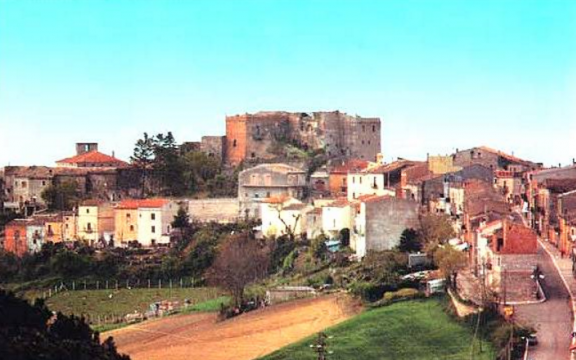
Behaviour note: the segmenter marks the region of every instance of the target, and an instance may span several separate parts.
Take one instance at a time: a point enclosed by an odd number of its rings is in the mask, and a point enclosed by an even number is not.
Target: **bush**
[[[377,301],[381,299],[386,290],[392,289],[389,286],[381,284],[375,284],[371,282],[357,281],[352,283],[349,289],[353,294],[360,297],[364,301],[369,302],[373,302]]]
[[[383,299],[387,301],[393,302],[398,300],[413,299],[419,297],[421,293],[418,290],[410,288],[406,288],[393,292],[386,292],[384,295]]]

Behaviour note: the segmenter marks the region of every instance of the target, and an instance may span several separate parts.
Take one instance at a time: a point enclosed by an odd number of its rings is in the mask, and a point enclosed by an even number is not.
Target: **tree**
[[[310,252],[314,259],[324,260],[325,259],[328,252],[328,248],[327,247],[326,242],[328,239],[324,234],[320,234],[315,238],[311,241],[310,248]]]
[[[187,228],[190,227],[190,217],[188,213],[185,208],[181,206],[178,210],[178,211],[172,222],[172,227],[176,229],[180,229],[182,230]]]
[[[61,183],[50,185],[43,190],[41,194],[42,199],[44,200],[50,210],[56,210],[60,211],[71,210],[79,201],[81,197],[75,182],[71,181],[65,181]]]
[[[134,166],[142,172],[141,195],[143,198],[147,193],[146,186],[148,179],[149,171],[152,169],[154,161],[154,139],[148,136],[149,135],[145,132],[142,139],[140,139],[136,142],[133,154],[131,157],[131,161]]]
[[[34,359],[57,360],[74,360],[78,359],[95,360],[129,360],[128,356],[118,354],[112,338],[108,338],[102,344],[98,333],[92,330],[82,317],[66,316],[60,313],[51,322],[52,314],[46,307],[42,301],[38,301],[33,305],[5,291],[0,289],[0,353],[3,359]]]
[[[398,246],[398,250],[402,252],[410,253],[419,252],[422,248],[422,244],[420,240],[419,235],[417,231],[413,229],[405,229],[401,235],[400,239],[400,243]]]
[[[439,246],[434,252],[434,261],[446,279],[449,286],[454,287],[456,284],[457,273],[465,267],[467,262],[467,257],[465,253],[457,250],[447,244],[448,245]]]
[[[342,247],[346,247],[350,246],[350,229],[346,228],[344,228],[340,230],[340,237],[341,245]]]
[[[218,255],[211,269],[210,278],[213,283],[228,291],[232,295],[234,306],[241,307],[243,303],[245,287],[255,281],[262,278],[266,275],[270,259],[268,251],[256,240],[246,233],[230,236],[222,246]]]
[[[454,237],[455,233],[449,218],[447,215],[428,214],[423,216],[420,220],[420,228],[418,236],[420,239],[423,246],[427,253],[432,254],[438,245]]]

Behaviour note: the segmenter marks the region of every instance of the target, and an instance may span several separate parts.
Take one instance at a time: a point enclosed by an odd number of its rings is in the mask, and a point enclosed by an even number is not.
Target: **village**
[[[576,240],[576,165],[548,167],[482,145],[444,155],[425,155],[423,160],[398,159],[387,163],[381,151],[381,120],[333,111],[308,113],[264,112],[226,117],[226,134],[222,136],[203,136],[200,142],[185,142],[171,148],[180,156],[201,156],[217,166],[221,175],[232,179],[224,187],[235,186],[226,192],[184,192],[181,196],[165,195],[165,174],[150,163],[142,165],[142,157],[124,161],[100,152],[98,143],[76,143],[76,154],[55,162],[55,166],[5,166],[0,174],[1,210],[6,222],[0,235],[4,251],[20,258],[41,252],[44,246],[55,245],[76,249],[82,244],[96,251],[118,248],[145,251],[160,264],[171,249],[182,247],[183,229],[194,223],[198,227],[247,223],[256,239],[288,239],[291,250],[304,243],[317,242],[329,254],[344,254],[348,261],[362,263],[368,255],[405,248],[413,270],[437,268],[438,261],[428,247],[448,248],[461,258],[436,272],[428,270],[403,277],[424,276],[429,293],[447,286],[455,298],[481,308],[492,302],[508,317],[516,312],[514,306],[541,304],[549,297],[542,283],[549,273],[542,268],[542,248],[573,269],[576,261],[573,244]],[[438,236],[434,244],[410,246],[410,234],[432,232],[437,221],[447,223],[449,237]],[[277,288],[286,299],[300,296],[313,288],[293,286]],[[281,262],[294,261],[294,252],[282,254]],[[560,272],[565,281],[574,281],[570,272]]]

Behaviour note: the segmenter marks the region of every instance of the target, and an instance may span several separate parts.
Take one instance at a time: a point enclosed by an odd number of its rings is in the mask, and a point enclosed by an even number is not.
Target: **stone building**
[[[406,170],[417,166],[419,169],[423,164],[423,170],[427,172],[427,167],[425,163],[406,160],[399,160],[392,163],[371,166],[359,171],[349,171],[347,177],[347,197],[350,202],[364,195],[390,195],[403,197],[403,189],[408,180]]]
[[[240,210],[238,198],[209,198],[205,199],[193,199],[187,200],[187,208],[191,221],[204,223],[207,222],[230,223],[238,221],[240,214]]]
[[[471,149],[459,151],[457,150],[453,157],[453,166],[465,167],[477,164],[484,166],[493,170],[505,170],[519,173],[538,169],[542,167],[542,165],[521,159],[512,155],[484,146],[480,146]]]
[[[528,301],[537,299],[538,287],[532,276],[538,262],[537,255],[538,244],[536,234],[529,228],[505,218],[489,224],[477,231],[477,238],[475,246],[477,259],[475,264],[477,272],[486,284],[490,288],[499,295],[501,301]]]
[[[298,199],[302,199],[304,195],[304,191],[307,185],[306,180],[306,173],[301,169],[285,164],[262,164],[240,172],[238,179],[238,197],[240,205],[240,216],[260,218],[260,205],[264,199],[276,196],[289,196]]]
[[[52,183],[53,169],[49,167],[41,166],[8,166],[4,168],[5,186],[5,198],[7,202],[18,204],[18,208],[22,209],[26,205],[30,205],[34,207],[39,207],[44,206],[44,202],[41,196],[42,192]]]
[[[226,144],[226,136],[202,136],[201,141],[189,142],[185,142],[179,146],[182,153],[197,152],[201,152],[205,153],[208,157],[214,157],[222,161],[226,154],[225,148]]]
[[[304,149],[325,149],[327,157],[348,157],[374,161],[380,150],[380,141],[381,126],[379,118],[364,118],[336,111],[332,112],[294,113],[282,112],[259,112],[255,114],[245,114],[226,117],[226,160],[229,164],[236,165],[245,160],[269,160],[275,157],[273,147],[284,144],[292,144]]]
[[[113,169],[127,167],[129,166],[129,164],[114,157],[114,153],[111,157],[98,151],[98,143],[76,143],[76,155],[71,157],[60,160],[56,162],[57,167],[76,168],[104,168]]]
[[[368,251],[373,250],[377,251],[390,250],[399,244],[401,235],[404,230],[408,228],[415,229],[419,227],[419,214],[418,210],[419,206],[416,201],[387,196],[373,196],[367,195],[359,199],[359,211],[356,216],[353,231],[351,231],[351,241],[350,246],[355,251],[358,258],[364,257]]]

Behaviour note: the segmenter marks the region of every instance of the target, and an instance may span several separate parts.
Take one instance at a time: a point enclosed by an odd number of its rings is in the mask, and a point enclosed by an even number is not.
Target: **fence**
[[[95,280],[91,281],[85,280],[77,281],[75,280],[63,281],[43,291],[43,298],[47,299],[58,294],[63,292],[80,291],[110,291],[144,289],[164,289],[168,290],[173,289],[194,288],[198,287],[198,282],[193,278],[180,278],[176,279],[143,279],[121,280],[114,279],[108,280]],[[145,312],[123,313],[95,314],[83,313],[78,315],[84,317],[87,323],[94,325],[124,324],[141,321],[153,317],[159,317],[182,311],[187,307],[193,305],[191,302],[162,300],[158,302],[159,306],[154,310],[150,308]],[[207,295],[199,301],[208,301],[211,297]]]
[[[144,279],[146,280],[136,279],[119,280],[115,279],[109,280],[77,281],[73,280],[69,281],[63,281],[43,291],[43,295],[42,298],[46,299],[60,292],[65,291],[94,290],[108,290],[131,289],[162,289],[185,288],[193,288],[198,286],[198,281],[193,278],[181,278],[177,279]]]

